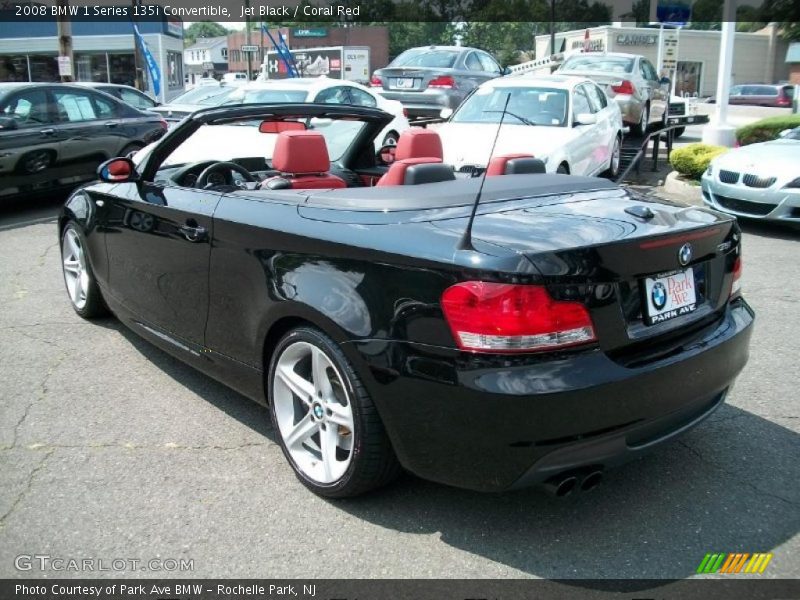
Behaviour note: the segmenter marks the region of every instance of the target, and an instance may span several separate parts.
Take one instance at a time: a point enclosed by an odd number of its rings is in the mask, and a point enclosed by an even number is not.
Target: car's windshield
[[[271,160],[278,133],[260,133],[259,128],[260,120],[247,120],[230,124],[218,125],[204,124],[173,151],[161,164],[162,168],[202,161],[229,161],[246,158],[259,157]],[[333,163],[340,159],[366,125],[364,121],[312,118],[302,120],[310,130],[320,132],[325,139],[330,159]],[[134,155],[134,162],[138,165],[153,148],[148,147]]]
[[[170,104],[196,104],[208,106],[213,106],[220,102],[230,94],[235,88],[220,86],[208,86],[204,87],[196,87],[176,97],[170,101]]]
[[[306,90],[289,89],[244,89],[240,88],[228,95],[223,104],[275,103],[286,103],[305,102],[307,94]]]
[[[632,73],[634,62],[633,58],[624,57],[602,56],[589,56],[583,55],[567,59],[564,64],[560,67],[559,71],[577,71],[581,70],[596,71],[601,71],[617,73]]]
[[[542,87],[500,87],[488,86],[479,89],[463,103],[452,118],[452,122],[469,123],[500,123],[501,117],[506,124],[529,124],[559,127],[564,127],[567,123],[568,94],[566,90]],[[503,117],[504,107],[507,113]],[[506,108],[507,97],[509,102]]]
[[[453,68],[458,56],[458,51],[430,48],[414,48],[401,53],[388,67],[422,67],[445,68]]]

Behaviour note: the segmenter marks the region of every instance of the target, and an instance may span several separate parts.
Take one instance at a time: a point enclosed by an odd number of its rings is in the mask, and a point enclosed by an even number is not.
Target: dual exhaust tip
[[[600,485],[603,479],[603,470],[594,468],[580,471],[568,471],[555,476],[547,480],[543,485],[544,488],[549,494],[558,498],[564,498],[577,491],[586,492],[590,491]]]

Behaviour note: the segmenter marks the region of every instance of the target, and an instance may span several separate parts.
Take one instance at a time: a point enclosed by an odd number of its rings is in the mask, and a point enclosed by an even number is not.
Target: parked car
[[[437,132],[415,127],[403,133],[396,153],[406,156],[385,167],[373,150],[374,140],[394,117],[376,108],[317,104],[272,104],[201,109],[132,159],[112,159],[100,168],[100,181],[70,196],[57,222],[64,277],[70,303],[82,318],[98,317],[107,307],[132,330],[173,355],[269,407],[277,440],[299,480],[318,495],[349,497],[388,483],[404,468],[427,479],[477,490],[497,491],[543,483],[558,496],[598,485],[604,470],[673,439],[717,410],[746,361],[754,316],[741,294],[741,233],[734,218],[711,210],[642,196],[602,179],[548,174],[507,174],[505,167],[485,178],[459,177],[438,158]],[[216,128],[238,128],[242,144],[213,143]],[[201,160],[185,163],[181,148],[206,151]],[[385,170],[378,187],[364,187],[359,180]]]
[[[221,81],[228,85],[243,85],[248,83],[248,79],[246,74],[241,72],[231,72],[223,74]]]
[[[497,137],[495,154],[528,153],[544,161],[548,172],[594,175],[605,173],[615,177],[619,170],[623,123],[618,105],[608,99],[604,91],[590,79],[582,77],[524,75],[517,77],[494,79],[483,84],[465,100],[445,124],[438,129],[442,140],[445,161],[459,170],[470,172],[486,166]]]
[[[668,80],[659,77],[654,66],[644,56],[622,53],[580,53],[568,57],[556,71],[565,75],[579,75],[588,77],[605,88],[608,94],[620,107],[623,121],[631,127],[632,134],[644,136],[649,126],[654,123],[663,123],[670,94]]]
[[[455,109],[470,92],[485,81],[504,74],[498,62],[487,52],[475,48],[447,46],[430,46],[410,49],[402,53],[387,66],[374,72],[369,85],[378,90],[385,98],[401,102],[406,108],[410,118],[427,117],[438,117],[442,108]]]
[[[149,110],[161,104],[132,86],[99,82],[74,82],[75,85],[92,88],[109,94],[138,109],[145,110]]]
[[[752,105],[770,107],[781,107],[786,108],[791,107],[794,94],[794,86],[787,84],[767,85],[769,84],[744,84],[732,86],[729,93],[729,104],[746,105]],[[712,98],[709,101],[713,103],[716,99]]]
[[[0,83],[0,199],[70,186],[95,178],[97,166],[108,158],[133,152],[158,139],[166,129],[166,123],[156,115],[135,108],[103,92],[67,84]]]
[[[193,88],[174,98],[170,102],[154,108],[153,111],[161,115],[167,122],[171,126],[196,110],[220,104],[235,90],[237,86],[223,85],[217,81],[216,85],[207,85]]]
[[[232,104],[305,102],[325,104],[338,104],[379,108],[393,115],[393,119],[375,139],[376,148],[385,145],[396,145],[400,134],[409,127],[406,111],[400,102],[389,100],[369,89],[355,82],[324,77],[296,78],[252,82],[227,96],[222,104],[228,105]]]
[[[202,77],[197,79],[195,83],[195,87],[218,86],[220,83],[216,78],[212,77]]]
[[[752,144],[729,151],[715,158],[701,178],[702,191],[704,202],[715,209],[746,218],[763,219],[800,226],[800,127],[780,133],[781,137],[772,141]]]

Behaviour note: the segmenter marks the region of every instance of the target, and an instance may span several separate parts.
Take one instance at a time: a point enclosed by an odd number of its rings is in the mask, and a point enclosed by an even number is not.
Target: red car
[[[774,107],[791,107],[793,98],[794,88],[792,85],[784,84],[773,85],[763,84],[745,84],[741,85],[736,85],[731,88],[729,98],[729,104],[752,105]]]

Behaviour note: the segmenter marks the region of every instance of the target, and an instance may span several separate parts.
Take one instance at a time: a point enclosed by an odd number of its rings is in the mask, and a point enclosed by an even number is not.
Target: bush
[[[670,157],[670,163],[677,172],[684,176],[695,180],[699,180],[702,174],[707,168],[712,159],[727,151],[727,148],[720,146],[716,146],[699,143],[696,143],[672,150]]]
[[[787,115],[783,116],[769,117],[737,129],[736,134],[737,140],[740,145],[745,145],[772,140],[777,138],[779,133],[786,129],[791,129],[800,126],[800,115]]]

